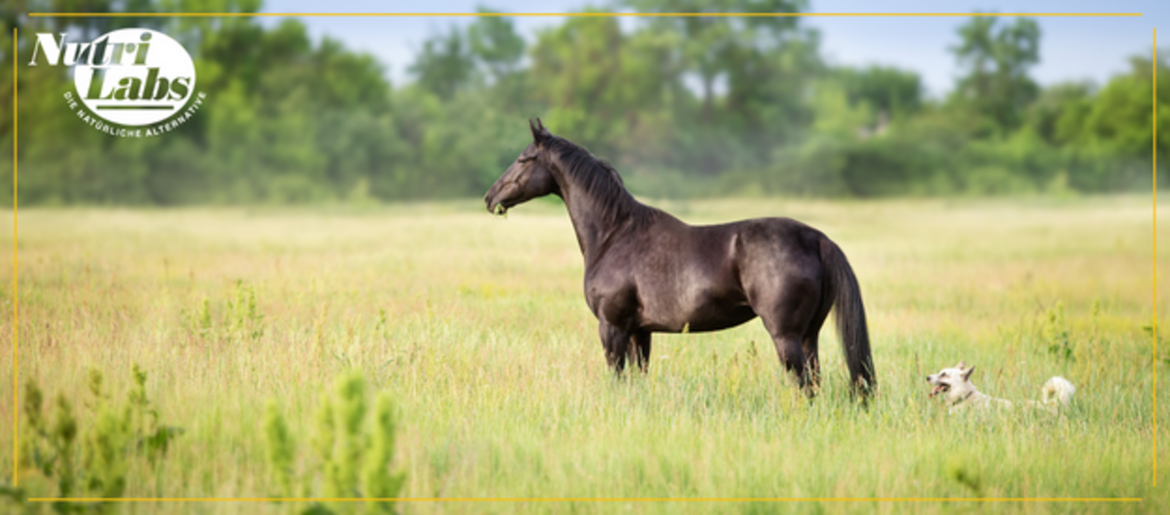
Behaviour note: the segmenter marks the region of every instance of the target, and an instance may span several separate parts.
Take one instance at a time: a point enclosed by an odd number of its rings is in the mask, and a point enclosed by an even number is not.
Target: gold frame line
[[[875,13],[853,12],[829,13],[773,13],[751,12],[718,12],[706,13],[684,12],[661,13],[619,12],[571,12],[567,13],[539,12],[514,13],[422,12],[418,13],[364,12],[268,12],[246,13],[240,12],[218,13],[213,12],[159,13],[138,12],[134,13],[82,12],[30,12],[29,17],[125,17],[129,18],[164,17],[635,17],[650,18],[673,17],[747,17],[770,18],[813,17],[1016,17],[1020,16],[1039,17],[1141,17],[1144,13],[1097,13],[1075,12],[1023,13],[971,13],[949,12],[917,13]]]
[[[1086,497],[1052,498],[1011,497],[1003,498],[949,498],[945,497],[793,498],[782,497],[744,498],[589,498],[567,497],[535,498],[185,498],[47,498],[28,498],[28,502],[101,502],[124,503],[157,502],[464,502],[797,502],[967,502],[984,503],[1007,502],[1060,502],[1123,503],[1144,502],[1142,498],[1123,497],[1113,498]],[[747,17],[770,18],[813,17],[1141,17],[1144,13],[637,13],[589,12],[583,13],[63,13],[27,13],[29,17],[126,17],[130,18],[165,17]],[[18,486],[19,467],[18,423],[19,419],[18,348],[18,167],[18,29],[13,27],[13,340],[13,487]],[[1152,58],[1152,124],[1153,134],[1152,153],[1153,251],[1152,264],[1153,294],[1151,330],[1153,359],[1152,414],[1152,483],[1157,487],[1157,298],[1157,78],[1157,35],[1154,27]]]
[[[1158,63],[1157,58],[1157,35],[1155,27],[1153,33],[1152,60],[1152,210],[1152,309],[1151,327],[1152,347],[1152,485],[1157,487],[1157,362],[1158,358],[1157,307],[1157,145],[1157,128],[1158,122],[1157,99],[1158,95],[1157,86]]]
[[[18,29],[14,26],[13,31],[13,232],[13,303],[13,332],[12,336],[13,374],[13,460],[12,480],[14,488],[18,486],[19,453],[18,442],[19,401],[18,374],[18,353],[17,349],[18,333],[18,293],[17,232],[18,228],[17,217],[18,197],[17,193],[18,175],[17,167],[18,135],[18,92],[18,82],[17,78],[18,70]]]
[[[557,497],[539,498],[512,497],[498,498],[489,497],[413,498],[310,498],[28,498],[29,502],[102,502],[125,503],[160,502],[383,502],[449,502],[462,503],[485,502],[583,502],[601,503],[622,502],[634,503],[657,502],[680,502],[685,503],[708,502],[826,502],[841,503],[864,502],[965,502],[986,503],[1009,502],[1081,502],[1104,503],[1130,503],[1143,502],[1143,498],[1029,498],[1025,497],[985,498],[950,498],[946,497],[926,498],[909,497],[905,498],[855,498],[847,497],[833,498],[766,497],[754,498],[750,497],[654,498]]]

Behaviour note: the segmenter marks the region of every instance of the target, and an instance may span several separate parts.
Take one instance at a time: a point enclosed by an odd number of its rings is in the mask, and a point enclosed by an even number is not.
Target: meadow
[[[143,392],[163,425],[182,429],[159,459],[141,459],[139,446],[124,461],[124,497],[225,498],[318,495],[325,491],[309,448],[317,444],[317,408],[340,376],[361,374],[371,400],[377,392],[392,400],[397,429],[392,469],[406,474],[401,496],[416,498],[1016,498],[1142,498],[1129,503],[877,501],[726,502],[716,501],[399,502],[402,513],[508,513],[915,512],[1170,513],[1170,437],[1159,424],[1161,486],[1152,487],[1151,209],[1148,195],[1075,198],[830,201],[771,199],[648,201],[696,224],[759,216],[791,216],[823,230],[843,248],[861,281],[881,393],[867,410],[849,400],[841,353],[829,323],[822,334],[823,391],[810,404],[782,373],[769,338],[758,320],[725,332],[656,336],[648,374],[615,379],[607,369],[593,318],[581,295],[583,263],[567,216],[559,202],[540,201],[516,208],[505,218],[488,216],[479,201],[323,208],[21,209],[19,215],[19,384],[34,381],[49,399],[70,399],[81,431],[102,423],[93,413],[92,370],[100,370],[109,399],[135,392],[134,364],[146,373]],[[985,417],[950,416],[929,392],[924,376],[961,360],[978,367],[972,380],[986,393],[1007,399],[1035,399],[1048,376],[1063,375],[1078,387],[1072,406],[1061,416],[1025,411]],[[283,513],[304,511],[311,503],[127,503],[111,508],[126,513]],[[291,486],[274,471],[266,420],[278,414],[287,424],[287,436],[300,451],[285,466],[298,470]],[[0,398],[0,477],[12,477],[11,385]],[[58,483],[32,467],[21,467],[20,485],[29,497],[54,497]],[[12,346],[12,297],[4,294],[0,348]],[[12,254],[0,252],[0,287],[12,290]],[[0,384],[13,385],[11,355],[0,358]],[[1160,386],[1170,365],[1170,343],[1159,348]],[[1160,279],[1162,333],[1170,330],[1164,279]],[[1158,225],[1163,249],[1170,245],[1170,218],[1162,215]],[[331,511],[365,510],[362,503],[325,503]],[[1170,252],[1161,251],[1158,276],[1170,277]],[[11,224],[0,232],[0,247],[12,248]],[[48,513],[48,504],[0,504]]]

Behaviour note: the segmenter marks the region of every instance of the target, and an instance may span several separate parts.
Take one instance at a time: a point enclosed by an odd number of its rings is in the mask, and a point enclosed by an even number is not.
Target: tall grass
[[[655,203],[697,224],[755,216],[792,216],[824,230],[845,249],[863,287],[881,393],[868,411],[849,401],[844,365],[832,331],[822,332],[823,393],[809,404],[782,373],[769,338],[758,321],[721,333],[656,335],[649,374],[616,380],[610,375],[581,288],[583,262],[563,207],[548,201],[519,207],[505,220],[484,214],[479,203],[417,204],[365,210],[214,209],[173,211],[102,209],[20,211],[20,377],[77,403],[87,395],[86,369],[101,368],[112,396],[134,389],[130,368],[137,362],[151,374],[146,389],[159,418],[186,430],[155,468],[128,462],[124,496],[261,497],[293,488],[269,463],[314,479],[310,491],[327,490],[311,452],[281,453],[269,444],[282,431],[303,450],[313,444],[322,397],[339,377],[357,371],[369,391],[386,393],[398,431],[393,468],[406,474],[403,496],[435,498],[504,497],[1141,497],[1140,504],[996,503],[998,511],[1084,513],[1170,511],[1165,487],[1151,488],[1151,415],[1150,274],[1151,224],[1148,200],[1140,196],[1081,199],[840,202],[762,200]],[[405,513],[655,512],[944,512],[981,510],[986,504],[808,503],[618,503],[398,503]],[[1073,406],[1062,417],[1022,411],[993,417],[952,417],[928,397],[924,375],[962,360],[979,368],[973,380],[984,392],[1008,399],[1035,399],[1048,376],[1063,375],[1078,387]],[[221,503],[124,506],[126,512],[284,513],[289,505]],[[12,433],[1,431],[0,473],[11,475]],[[0,257],[1,287],[11,290],[11,256]],[[0,383],[12,384],[10,356],[0,363]],[[11,346],[11,320],[5,315],[0,345]],[[1162,345],[1161,368],[1170,367],[1170,345]],[[0,412],[12,413],[11,395],[0,398]],[[1161,241],[1170,241],[1170,220],[1162,219]],[[1159,425],[1159,441],[1170,443],[1164,423]],[[11,245],[11,232],[0,234],[0,245]],[[344,474],[362,478],[361,464]]]

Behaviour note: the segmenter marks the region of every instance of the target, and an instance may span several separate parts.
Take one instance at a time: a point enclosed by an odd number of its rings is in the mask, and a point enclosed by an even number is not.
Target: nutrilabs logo
[[[206,94],[195,92],[196,75],[193,61],[182,45],[167,35],[150,29],[133,28],[116,30],[103,35],[90,42],[69,42],[67,34],[38,33],[29,66],[73,66],[75,91],[63,94],[67,103],[81,119],[98,130],[115,136],[134,137],[153,136],[167,132],[182,124],[200,108]],[[86,109],[79,109],[79,101]]]

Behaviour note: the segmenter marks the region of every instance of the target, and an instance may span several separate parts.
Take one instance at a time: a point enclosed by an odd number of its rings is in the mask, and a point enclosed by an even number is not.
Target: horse
[[[644,373],[648,367],[653,333],[707,332],[730,328],[760,317],[774,344],[780,362],[811,400],[820,386],[818,334],[831,308],[836,308],[836,323],[851,380],[850,393],[864,400],[877,389],[865,313],[858,281],[842,250],[822,232],[790,218],[757,218],[716,225],[692,226],[659,209],[642,204],[628,192],[617,170],[579,145],[551,133],[538,118],[529,122],[533,140],[489,189],[484,198],[488,212],[501,215],[514,206],[549,194],[559,196],[566,206],[585,263],[584,290],[587,305],[599,321],[599,334],[609,367],[620,377],[628,358]]]

